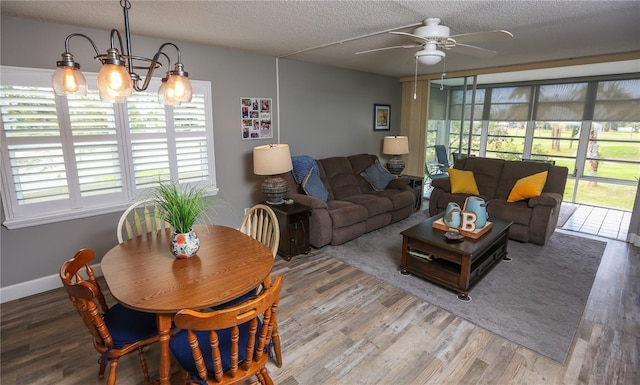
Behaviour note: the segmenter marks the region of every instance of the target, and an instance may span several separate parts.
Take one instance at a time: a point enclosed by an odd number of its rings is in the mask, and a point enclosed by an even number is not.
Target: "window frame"
[[[14,172],[10,161],[9,146],[3,121],[0,121],[0,177],[2,184],[0,188],[4,217],[3,225],[10,229],[20,228],[88,217],[122,211],[134,201],[149,193],[149,189],[137,189],[134,171],[129,109],[130,100],[123,104],[106,104],[115,114],[115,133],[114,138],[116,142],[119,172],[122,183],[119,191],[94,195],[86,194],[79,200],[81,176],[77,174],[76,147],[84,139],[74,140],[69,119],[69,107],[66,97],[54,96],[59,137],[52,136],[52,142],[60,143],[65,161],[66,179],[69,183],[67,198],[37,204],[19,205],[14,180]],[[204,114],[204,121],[196,140],[200,142],[199,147],[206,157],[202,162],[203,178],[197,184],[202,187],[206,187],[208,195],[215,195],[218,191],[216,180],[212,107],[211,82],[191,80],[194,90],[194,97],[199,97],[198,104],[194,99],[195,114]],[[52,95],[51,78],[53,70],[0,66],[0,72],[3,85],[51,88]],[[185,103],[180,107],[163,106],[166,123],[164,137],[167,143],[176,143],[170,139],[179,136],[174,111],[192,103]],[[176,152],[177,144],[167,146],[170,164],[168,174],[172,180],[178,180],[178,165],[172,163],[181,161]],[[154,95],[161,82],[159,78],[152,78],[147,93]],[[84,73],[90,86],[96,84],[97,73]],[[187,133],[183,136],[187,138],[194,134]]]

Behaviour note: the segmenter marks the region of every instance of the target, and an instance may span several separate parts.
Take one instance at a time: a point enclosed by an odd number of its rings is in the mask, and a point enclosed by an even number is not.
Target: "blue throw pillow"
[[[322,182],[319,176],[319,172],[317,170],[314,172],[315,168],[313,166],[308,172],[302,183],[302,187],[306,194],[317,198],[326,202],[328,198],[328,191]]]
[[[394,177],[385,169],[381,166],[377,159],[374,164],[369,167],[361,174],[371,185],[373,189],[377,191],[381,191],[385,189]]]
[[[305,155],[299,156],[292,156],[292,173],[297,184],[302,184],[305,177],[308,173],[310,169],[316,165],[315,160],[309,156]]]

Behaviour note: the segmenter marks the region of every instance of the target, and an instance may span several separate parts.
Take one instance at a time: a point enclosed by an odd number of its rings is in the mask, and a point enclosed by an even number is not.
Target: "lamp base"
[[[284,204],[284,199],[288,194],[288,185],[286,181],[282,178],[278,176],[273,176],[265,179],[261,186],[261,190],[265,197],[268,204],[277,205]]]
[[[403,160],[398,156],[397,155],[388,160],[387,165],[386,165],[389,172],[393,175],[400,175],[404,169],[405,168],[405,164]]]

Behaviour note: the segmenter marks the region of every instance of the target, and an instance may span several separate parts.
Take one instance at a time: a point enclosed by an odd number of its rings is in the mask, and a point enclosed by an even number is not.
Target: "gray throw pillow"
[[[385,189],[388,185],[394,178],[387,170],[383,168],[377,160],[376,160],[374,164],[369,167],[361,174],[371,185],[373,189],[377,191],[381,191]]]

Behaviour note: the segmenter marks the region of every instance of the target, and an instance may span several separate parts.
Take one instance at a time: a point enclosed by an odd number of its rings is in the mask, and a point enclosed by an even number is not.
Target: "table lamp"
[[[387,168],[390,173],[394,175],[400,175],[406,165],[399,155],[409,154],[408,140],[408,136],[385,136],[383,142],[383,154],[392,155],[394,156],[387,162]]]
[[[268,145],[258,146],[253,149],[254,174],[259,175],[269,175],[262,184],[261,190],[265,196],[267,204],[278,205],[284,203],[284,198],[288,196],[288,185],[286,181],[277,175],[293,170],[290,152],[288,144],[270,144]]]

